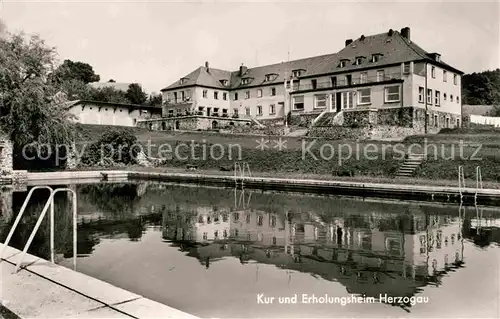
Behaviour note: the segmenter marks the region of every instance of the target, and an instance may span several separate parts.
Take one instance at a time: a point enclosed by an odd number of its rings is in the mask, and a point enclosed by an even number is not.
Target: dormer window
[[[364,57],[360,56],[361,57],[356,57],[355,64],[356,65],[361,65],[363,63]]]
[[[247,85],[248,84],[250,79],[248,78],[244,78],[242,79],[241,80],[241,85]]]
[[[179,83],[181,84],[179,85],[182,85],[186,83],[188,79],[189,78],[181,78]]]
[[[265,75],[265,79],[266,83],[267,81],[271,81],[278,75],[274,74],[267,74]]]
[[[371,60],[371,62],[378,62],[380,59],[382,55],[383,54],[375,53],[377,54],[373,54]]]
[[[298,70],[293,70],[292,73],[292,77],[296,78],[301,76],[304,70],[302,69],[296,69]]]
[[[228,84],[228,80],[224,79],[222,80],[220,80],[220,82],[223,86],[227,86]]]
[[[342,59],[340,62],[340,63],[339,67],[342,68],[346,67],[348,62],[350,61],[347,59]]]

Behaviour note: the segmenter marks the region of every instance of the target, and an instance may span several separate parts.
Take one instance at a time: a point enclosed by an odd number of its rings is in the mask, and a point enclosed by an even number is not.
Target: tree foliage
[[[75,80],[80,81],[86,84],[93,82],[97,82],[100,80],[100,76],[95,73],[93,68],[90,64],[78,61],[76,62],[67,59],[57,68],[52,76],[56,82],[61,83],[67,81]]]
[[[500,105],[500,69],[496,69],[496,70],[467,74],[462,77],[462,84],[463,104],[474,105]]]
[[[130,84],[125,96],[131,104],[136,104],[141,105],[145,103],[148,99],[147,95],[143,90],[140,84],[136,83],[131,83],[133,84]]]
[[[152,93],[152,95],[151,93],[147,102],[148,105],[153,106],[161,106],[162,104],[162,95],[160,94]]]
[[[0,124],[2,129],[12,140],[17,148],[34,142],[50,144],[62,144],[69,143],[73,136],[73,126],[70,120],[71,116],[62,102],[66,101],[64,95],[58,94],[59,88],[51,82],[47,80],[53,68],[55,59],[55,50],[46,45],[43,40],[36,36],[27,37],[23,34],[13,34],[0,39]]]

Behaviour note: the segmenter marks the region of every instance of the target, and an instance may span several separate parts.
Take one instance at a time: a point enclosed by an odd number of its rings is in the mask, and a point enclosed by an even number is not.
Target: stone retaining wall
[[[169,117],[140,121],[137,124],[138,127],[147,128],[151,130],[158,130],[162,131],[173,130],[184,130],[191,131],[217,129],[227,129],[232,127],[250,125],[252,121],[246,119],[227,117],[193,116],[185,116],[181,117]]]
[[[13,145],[12,143],[5,134],[0,134],[0,175],[10,175],[13,170]]]

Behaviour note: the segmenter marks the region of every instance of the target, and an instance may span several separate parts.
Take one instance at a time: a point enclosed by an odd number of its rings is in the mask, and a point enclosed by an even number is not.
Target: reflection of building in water
[[[461,220],[457,217],[417,212],[402,214],[376,213],[356,214],[327,214],[320,216],[313,213],[291,213],[281,214],[249,209],[226,212],[222,210],[216,212],[211,208],[199,208],[189,227],[192,235],[188,255],[198,258],[202,264],[207,267],[218,259],[230,256],[238,257],[242,263],[252,260],[262,263],[273,264],[281,268],[310,273],[334,281],[338,281],[345,285],[349,292],[375,296],[381,293],[387,293],[394,296],[405,296],[417,293],[418,288],[430,284],[439,284],[442,276],[451,269],[461,267],[463,263],[463,239],[461,231]],[[179,233],[179,224],[175,231],[166,219],[165,225],[169,226],[164,232],[164,237],[175,242],[180,240]],[[225,232],[226,236],[215,236],[216,233]]]
[[[174,210],[168,210],[163,214],[164,223],[163,232],[163,237],[174,240],[179,240],[199,242],[206,242],[227,239],[230,233],[229,210],[223,209],[219,209],[215,207],[198,207],[191,209],[190,213],[186,215],[186,211]]]

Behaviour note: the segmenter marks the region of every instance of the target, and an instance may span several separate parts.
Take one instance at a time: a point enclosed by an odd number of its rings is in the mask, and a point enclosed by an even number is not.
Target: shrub
[[[111,166],[115,164],[135,164],[139,150],[137,146],[137,139],[133,132],[127,129],[119,129],[113,130],[104,133],[98,141],[92,144],[86,149],[80,163],[86,165],[98,165]]]

